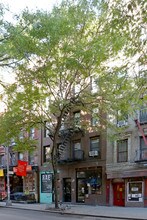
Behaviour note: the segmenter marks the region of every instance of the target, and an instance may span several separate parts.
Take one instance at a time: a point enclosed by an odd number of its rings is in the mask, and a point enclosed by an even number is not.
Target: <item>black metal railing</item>
[[[82,150],[75,150],[71,156],[70,157],[68,153],[67,156],[62,156],[64,157],[61,156],[59,157],[58,162],[61,163],[69,163],[73,162],[80,161],[84,160],[84,151]]]
[[[82,150],[75,150],[73,156],[73,160],[83,160],[84,158],[84,151]]]

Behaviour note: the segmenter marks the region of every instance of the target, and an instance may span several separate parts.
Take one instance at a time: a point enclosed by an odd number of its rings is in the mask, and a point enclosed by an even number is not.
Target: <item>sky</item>
[[[8,12],[6,16],[7,20],[11,20],[13,15],[14,14],[18,14],[24,9],[27,7],[31,10],[35,11],[37,9],[41,9],[49,11],[52,9],[53,5],[55,5],[61,2],[61,0],[0,0],[0,5],[1,3],[5,5],[5,6],[9,6],[10,12],[9,14]]]
[[[61,0],[0,0],[0,4],[2,4],[7,7],[9,8],[9,12],[6,13],[5,18],[5,19],[9,21],[13,21],[13,16],[17,14],[20,14],[22,10],[28,7],[28,9],[32,11],[36,11],[36,9],[45,10],[50,11],[52,9],[53,5],[57,5],[57,4],[61,3]],[[0,74],[3,75],[3,81],[8,82],[8,83],[13,81],[12,77],[10,77],[10,74],[7,69],[7,71],[1,72]],[[4,107],[3,106],[1,102],[0,105],[0,113]],[[0,86],[0,94],[1,94],[3,90]]]

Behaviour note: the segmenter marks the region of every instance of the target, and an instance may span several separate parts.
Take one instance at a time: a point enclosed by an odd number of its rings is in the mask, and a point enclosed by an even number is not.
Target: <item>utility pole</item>
[[[11,206],[12,204],[11,200],[10,199],[10,185],[9,170],[9,147],[8,146],[6,147],[5,145],[6,153],[7,167],[7,197],[6,206]]]

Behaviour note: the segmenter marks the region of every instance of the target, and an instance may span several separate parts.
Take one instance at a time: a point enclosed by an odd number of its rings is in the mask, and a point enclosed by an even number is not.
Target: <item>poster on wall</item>
[[[41,175],[41,193],[52,193],[52,174],[50,173],[46,173],[48,174],[44,173],[42,174]]]

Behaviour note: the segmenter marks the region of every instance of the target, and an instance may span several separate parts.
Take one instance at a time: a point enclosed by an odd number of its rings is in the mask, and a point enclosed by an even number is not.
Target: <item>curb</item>
[[[140,218],[128,217],[112,216],[101,215],[91,214],[77,213],[67,212],[64,210],[56,210],[46,209],[42,210],[40,209],[36,209],[30,208],[30,209],[23,207],[16,207],[12,205],[13,206],[0,206],[1,207],[15,209],[26,210],[30,211],[45,212],[49,212],[55,214],[75,216],[79,216],[94,217],[103,218],[121,220],[147,220],[147,218]]]

